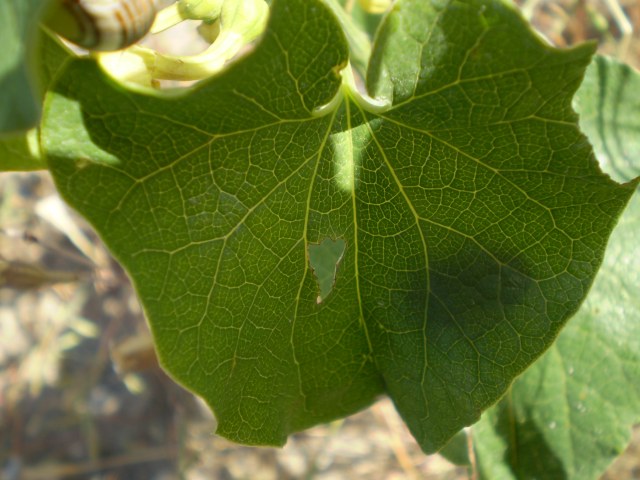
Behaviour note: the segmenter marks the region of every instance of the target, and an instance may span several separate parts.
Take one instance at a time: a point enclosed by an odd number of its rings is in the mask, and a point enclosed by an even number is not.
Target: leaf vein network
[[[477,158],[469,154],[452,144],[436,136],[433,132],[417,127],[416,128],[385,116],[385,120],[395,124],[400,127],[417,132],[429,137],[433,140],[447,147],[503,179],[507,183],[517,190],[519,192],[528,200],[548,212],[554,227],[566,234],[556,223],[555,218],[551,213],[551,209],[536,199],[530,196],[523,188],[513,181],[504,176],[501,170],[491,166]]]
[[[296,92],[300,99],[301,105],[304,105],[306,109],[306,103],[300,87],[298,82],[298,78],[293,74],[290,63],[289,53],[288,49],[283,46],[280,40],[274,32],[272,35],[285,60],[286,66],[286,71],[287,75],[291,78],[296,86]]]
[[[290,342],[292,350],[292,357],[296,367],[298,379],[299,394],[305,402],[306,409],[306,395],[303,390],[303,383],[301,365],[296,352],[296,345],[294,338],[296,331],[298,312],[302,298],[302,292],[309,269],[308,249],[310,243],[308,239],[309,218],[311,213],[311,203],[314,183],[317,177],[323,151],[325,150],[338,109],[335,109],[331,119],[327,124],[327,128],[317,152],[316,157],[316,162],[313,173],[310,177],[310,182],[306,202],[302,241],[304,241],[304,249],[305,253],[304,266],[300,279],[296,296],[290,336]]]
[[[520,68],[517,68],[509,70],[505,70],[501,72],[462,79],[458,79],[428,91],[418,94],[414,94],[399,102],[393,104],[393,109],[395,109],[406,105],[418,100],[422,100],[428,97],[436,95],[452,88],[452,87],[481,81],[494,79],[503,76],[518,73],[526,73],[528,69]]]
[[[352,203],[351,208],[353,216],[354,242],[354,264],[355,280],[359,313],[359,322],[362,328],[366,338],[369,352],[373,352],[373,347],[364,315],[361,289],[360,278],[360,267],[359,262],[360,248],[358,240],[358,212],[356,202],[356,197],[355,182],[352,182],[350,195]],[[348,124],[348,131],[352,131],[350,107],[350,101],[345,101],[346,116]],[[352,136],[348,135],[351,142],[350,147],[351,152],[353,152]],[[355,168],[352,164],[351,168]]]
[[[428,246],[419,222],[420,217],[403,186],[386,154],[385,150],[376,135],[369,122],[366,123],[370,135],[382,157],[386,166],[405,202],[411,211],[414,218],[415,224],[419,233],[422,245],[426,268],[426,286],[427,292],[431,293],[431,287],[430,282]],[[422,367],[422,379],[423,385],[426,380],[427,371],[429,367],[427,341],[427,317],[430,295],[425,295],[423,314],[422,328],[423,332],[422,337],[423,362]],[[363,118],[367,118],[365,113],[358,103],[356,103],[360,111]],[[423,400],[428,404],[426,396]]]

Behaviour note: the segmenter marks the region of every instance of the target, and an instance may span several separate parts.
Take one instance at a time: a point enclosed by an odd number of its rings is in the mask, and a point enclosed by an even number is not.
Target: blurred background
[[[215,421],[203,403],[174,383],[157,365],[145,319],[127,276],[86,223],[60,201],[47,173],[14,174],[4,173],[0,175],[0,480],[97,479],[348,479],[465,479],[468,473],[437,455],[423,456],[387,398],[345,420],[323,425],[292,436],[284,449],[240,447],[214,435]],[[592,39],[599,42],[600,50],[640,68],[640,3],[636,0],[530,0],[517,2],[543,36],[560,47]],[[608,480],[640,479],[640,429],[636,427],[631,445],[603,477]]]

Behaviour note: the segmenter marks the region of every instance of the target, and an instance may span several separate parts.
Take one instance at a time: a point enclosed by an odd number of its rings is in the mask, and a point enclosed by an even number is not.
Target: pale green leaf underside
[[[640,74],[631,67],[611,58],[597,56],[589,66],[584,81],[576,95],[575,107],[580,114],[580,124],[593,146],[597,156],[605,171],[617,180],[628,180],[639,174],[638,160],[640,156]]]
[[[640,281],[640,249],[637,242],[640,229],[640,197],[636,194],[625,211],[609,242],[603,265],[585,303],[563,331],[551,349],[516,381],[507,397],[487,412],[474,428],[474,442],[482,474],[487,479],[545,478],[585,480],[598,478],[610,462],[623,451],[629,440],[631,426],[640,419],[640,302],[637,291]],[[640,135],[639,109],[640,74],[609,58],[597,57],[587,71],[585,81],[575,97],[581,124],[605,164],[605,171],[624,181],[640,175],[640,161],[637,154]]]
[[[621,187],[601,174],[569,105],[592,52],[591,46],[561,53],[541,44],[511,9],[498,2],[398,2],[377,39],[368,76],[370,92],[393,99],[393,107],[381,113],[341,85],[340,71],[347,63],[347,44],[336,20],[321,2],[306,0],[275,0],[268,31],[253,53],[182,99],[165,99],[128,92],[109,83],[90,60],[74,62],[47,99],[42,139],[56,183],[64,197],[90,220],[132,276],[151,323],[163,363],[175,378],[204,397],[216,412],[219,434],[249,444],[283,444],[288,433],[359,410],[386,391],[425,451],[433,451],[502,395],[512,380],[549,346],[568,317],[578,308],[599,265],[606,240],[633,187]],[[331,292],[318,303],[319,284],[308,258],[309,247],[330,239],[345,242]],[[316,110],[334,100],[335,109]]]

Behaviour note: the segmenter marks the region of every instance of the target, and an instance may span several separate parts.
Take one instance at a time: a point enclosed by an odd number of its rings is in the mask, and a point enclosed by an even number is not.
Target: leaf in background
[[[318,282],[319,296],[317,301],[321,301],[328,296],[332,289],[339,264],[344,252],[345,244],[343,240],[335,240],[325,239],[320,245],[309,245],[309,250],[308,252],[310,265],[313,270]]]
[[[0,171],[23,171],[45,169],[46,165],[41,155],[38,139],[38,128],[34,128],[26,132],[0,136]],[[71,52],[58,41],[44,32],[40,32],[37,36],[35,51],[35,71],[41,87],[41,92],[38,97],[38,105],[42,102],[41,98],[50,84],[61,69],[66,61],[73,57]],[[10,101],[6,100],[13,92],[0,91],[0,103],[9,105]]]
[[[372,38],[374,37],[376,32],[383,17],[383,13],[370,13],[366,11],[360,6],[359,2],[355,2],[351,14],[355,23]]]
[[[282,445],[289,433],[354,412],[387,391],[425,452],[436,450],[502,395],[515,377],[548,348],[568,317],[576,311],[597,271],[610,232],[634,187],[620,186],[601,173],[571,109],[571,99],[591,55],[592,46],[557,52],[540,42],[511,7],[488,1],[449,2],[432,5],[421,0],[399,2],[385,21],[374,48],[369,79],[370,91],[393,98],[394,104],[384,112],[343,84],[339,72],[347,63],[347,43],[336,19],[319,0],[275,0],[268,29],[255,50],[224,72],[180,98],[160,98],[127,91],[107,80],[91,60],[73,61],[47,100],[42,140],[57,186],[67,201],[89,219],[130,274],[145,307],[164,366],[177,380],[207,399],[219,422],[218,433],[237,442]],[[318,303],[318,282],[309,259],[309,248],[328,239],[345,242],[332,291]]]
[[[452,463],[459,466],[471,467],[471,461],[469,458],[469,440],[467,436],[467,429],[463,429],[456,433],[444,447],[438,451],[438,454],[442,456]]]
[[[588,68],[584,81],[575,97],[575,107],[580,114],[580,125],[588,137],[604,170],[617,179],[628,180],[639,174],[638,164],[640,157],[640,75],[631,67],[612,58],[597,55]]]
[[[40,154],[38,139],[38,129],[32,129],[26,133],[4,137],[0,138],[0,171],[27,171],[47,168],[42,160]]]
[[[366,34],[372,40],[374,36],[386,10],[390,10],[392,2],[382,1],[377,3],[376,7],[383,7],[381,8],[363,8],[362,1],[350,0],[323,0],[327,5],[338,4],[343,8],[352,19],[353,23],[358,26],[361,31]],[[375,1],[370,3],[376,4]]]
[[[357,21],[360,17],[351,16],[346,12],[341,4],[338,0],[323,0],[326,6],[329,8],[339,21],[345,35],[347,43],[349,47],[349,58],[351,64],[357,72],[363,76],[366,74],[367,65],[371,52],[371,41],[365,32],[362,24]]]
[[[0,135],[27,130],[35,126],[40,118],[40,98],[37,92],[36,81],[32,74],[32,59],[33,39],[37,37],[37,22],[44,0],[3,0],[0,4],[0,45],[2,45],[2,55],[0,55],[0,93],[2,101],[0,101]]]
[[[640,197],[635,194],[609,241],[604,262],[589,295],[576,316],[569,322],[551,349],[515,382],[508,396],[484,414],[482,420],[473,427],[475,448],[482,476],[487,479],[544,478],[585,480],[598,478],[613,459],[621,453],[629,442],[631,426],[640,419],[640,300],[637,295],[640,282],[640,248],[638,242],[640,227]],[[604,160],[604,169],[624,181],[640,175],[640,160],[637,154],[640,131],[638,95],[640,91],[640,76],[628,67],[612,60],[597,56],[588,69],[586,79],[576,95],[576,105],[580,114],[580,123]]]

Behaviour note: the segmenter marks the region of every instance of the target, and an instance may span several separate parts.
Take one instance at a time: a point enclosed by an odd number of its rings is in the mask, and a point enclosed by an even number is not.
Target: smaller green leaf
[[[351,13],[354,21],[362,30],[369,34],[369,36],[373,38],[383,18],[383,14],[379,13],[371,13],[363,9],[359,2],[355,2]]]
[[[33,51],[33,44],[32,39],[36,37],[37,20],[44,0],[4,0],[0,5],[0,44],[4,50],[0,58],[0,93],[2,97],[0,104],[0,135],[27,130],[35,126],[40,116],[40,99],[37,93],[36,82],[34,78],[31,58]]]
[[[469,453],[468,451],[469,441],[465,428],[456,434],[451,439],[438,453],[455,465],[466,466],[470,465]]]
[[[45,169],[46,164],[40,152],[39,139],[39,128],[34,128],[24,132],[8,135],[0,138],[0,171],[25,171]],[[41,89],[39,97],[43,97],[48,87],[67,60],[73,57],[72,53],[58,41],[42,31],[37,37],[35,50],[37,69],[37,76],[40,80]],[[0,92],[2,98],[9,97],[10,92]]]
[[[640,156],[640,75],[631,67],[612,58],[597,56],[589,66],[583,83],[574,100],[574,106],[580,113],[580,126],[587,135],[604,169],[617,179],[629,179],[637,174],[638,165],[637,160]]]
[[[33,129],[21,135],[7,137],[0,140],[0,171],[23,171],[45,169],[46,165],[43,161],[40,154],[37,137],[38,133],[38,129]]]
[[[371,52],[371,44],[370,40],[362,28],[363,25],[358,22],[358,17],[348,15],[337,0],[323,0],[335,15],[344,31],[349,48],[350,58],[350,62],[358,73],[364,77]]]

